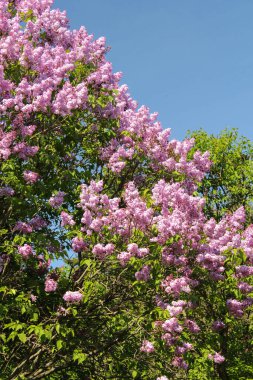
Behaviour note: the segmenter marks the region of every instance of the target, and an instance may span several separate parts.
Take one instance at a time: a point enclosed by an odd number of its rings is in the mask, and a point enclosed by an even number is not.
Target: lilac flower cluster
[[[23,174],[25,182],[29,184],[33,184],[33,183],[37,182],[37,181],[39,178],[39,174],[35,172],[27,170],[25,170]]]
[[[155,351],[154,345],[149,341],[148,340],[144,340],[140,349],[143,352],[147,353],[151,353]]]
[[[68,291],[64,294],[63,298],[66,302],[73,303],[78,303],[82,300],[83,296],[79,291]]]
[[[15,225],[13,229],[13,231],[17,231],[22,233],[25,234],[29,234],[33,232],[41,229],[47,226],[48,222],[38,215],[34,217],[28,222],[26,222],[18,221]]]
[[[208,357],[209,359],[214,361],[215,363],[220,364],[224,362],[225,360],[224,356],[223,356],[219,353],[215,352],[214,354],[209,354]]]
[[[58,208],[63,204],[64,200],[65,193],[61,191],[60,191],[57,193],[51,197],[50,196],[49,202],[50,206],[57,209]]]
[[[61,215],[61,225],[62,227],[69,226],[74,226],[75,224],[75,222],[72,216],[66,212],[64,211],[62,211],[60,217]]]
[[[76,252],[80,252],[86,249],[87,248],[87,244],[83,239],[83,238],[76,237],[72,239],[72,249]]]
[[[139,281],[148,281],[150,278],[150,267],[148,265],[144,265],[141,270],[135,273],[135,278]]]
[[[99,243],[94,246],[92,251],[94,255],[98,258],[102,260],[103,259],[108,255],[111,255],[114,251],[115,247],[114,244],[110,243],[109,243],[105,245]]]
[[[55,292],[57,288],[58,285],[56,281],[53,279],[49,277],[47,279],[46,277],[45,284],[45,292]]]
[[[7,197],[13,196],[15,193],[14,189],[10,188],[12,187],[6,186],[1,188],[0,189],[0,197],[6,196]]]
[[[28,257],[33,255],[33,251],[31,246],[27,244],[22,245],[24,246],[19,246],[18,249],[19,254],[21,254],[24,259],[27,259]]]

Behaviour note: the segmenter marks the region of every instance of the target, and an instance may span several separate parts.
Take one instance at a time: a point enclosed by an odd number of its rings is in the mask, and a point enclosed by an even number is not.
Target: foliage
[[[234,211],[243,204],[247,215],[247,222],[252,223],[253,180],[253,146],[251,141],[245,137],[239,137],[237,129],[226,130],[222,131],[218,136],[210,135],[201,129],[191,133],[188,131],[188,135],[195,139],[195,144],[192,152],[199,150],[202,152],[209,151],[212,164],[209,172],[203,179],[199,188],[199,192],[206,198],[206,204],[205,211],[208,217],[214,217],[218,220],[227,212]]]

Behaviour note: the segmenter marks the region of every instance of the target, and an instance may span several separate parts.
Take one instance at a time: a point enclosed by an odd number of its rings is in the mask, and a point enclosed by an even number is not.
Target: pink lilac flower
[[[25,142],[21,142],[14,146],[13,151],[13,152],[17,154],[19,158],[26,160],[28,157],[32,157],[38,152],[39,148],[38,146],[30,146],[25,143]]]
[[[182,313],[183,311],[184,310],[182,306],[177,306],[169,305],[168,304],[167,309],[169,312],[171,317],[174,317]]]
[[[30,220],[29,224],[33,229],[34,230],[41,230],[39,229],[43,228],[47,226],[47,221],[43,219],[43,218],[39,216],[36,216]]]
[[[248,284],[249,283],[244,282],[240,282],[238,285],[238,289],[243,293],[245,294],[249,293],[253,291],[253,286]]]
[[[253,275],[253,266],[241,265],[242,266],[237,266],[236,269],[236,274],[239,278],[243,277],[247,277]]]
[[[209,354],[208,357],[209,359],[214,361],[216,364],[220,364],[224,362],[225,361],[225,357],[220,354],[216,352],[213,354]]]
[[[168,332],[164,334],[162,334],[161,339],[164,340],[167,346],[172,346],[176,344],[178,339],[178,337],[174,335],[171,334],[173,333],[168,333]]]
[[[28,257],[33,255],[32,247],[30,245],[26,244],[22,245],[24,246],[20,246],[18,247],[18,251],[23,257],[23,258],[27,259]]]
[[[14,141],[16,136],[16,132],[15,131],[7,132],[7,133],[3,131],[3,128],[1,124],[0,127],[0,158],[4,159],[2,160],[7,160],[11,154],[11,145],[12,145]],[[0,69],[0,76],[3,75],[3,66],[1,66]],[[2,86],[2,81],[1,84]]]
[[[38,297],[32,294],[30,296],[31,302],[36,302],[37,298]]]
[[[141,258],[145,256],[149,253],[149,249],[147,248],[139,248],[137,244],[135,243],[130,243],[129,245],[128,243],[127,250],[128,252],[137,257]]]
[[[102,260],[103,259],[108,255],[112,254],[114,250],[115,246],[114,245],[110,243],[105,245],[99,243],[94,246],[92,251],[94,255],[98,258]]]
[[[135,255],[139,258],[140,258],[144,257],[149,254],[149,248],[139,248],[137,254]]]
[[[73,303],[77,303],[81,301],[83,297],[83,295],[78,291],[68,291],[64,294],[63,298],[66,302]]]
[[[253,303],[253,298],[249,297],[248,297],[242,301],[243,307],[246,308],[252,305]]]
[[[195,321],[194,321],[187,319],[185,323],[186,327],[188,328],[190,332],[194,333],[198,333],[202,330],[200,328]]]
[[[85,243],[85,242],[82,238],[76,237],[72,239],[72,249],[76,252],[80,252],[86,249],[87,247],[87,243]]]
[[[7,186],[0,188],[0,197],[5,196],[12,196],[16,193],[15,192],[11,187]]]
[[[150,267],[146,265],[144,265],[141,270],[135,273],[135,278],[139,281],[148,281],[150,277]]]
[[[130,243],[129,245],[128,243],[127,250],[127,251],[133,255],[137,255],[139,251],[138,245],[135,243]]]
[[[60,316],[65,316],[69,314],[69,311],[63,307],[61,306],[59,306],[57,310],[57,315]]]
[[[148,340],[144,340],[140,349],[140,351],[147,353],[151,353],[155,351],[154,345],[149,341]]]
[[[179,356],[179,357],[177,356],[173,359],[172,364],[173,366],[181,368],[185,370],[188,368],[188,365],[183,358]]]
[[[109,243],[105,245],[105,251],[107,255],[109,255],[113,253],[115,249],[115,248],[114,244],[110,243]]]
[[[64,200],[65,193],[61,191],[59,191],[59,192],[51,197],[50,196],[49,203],[51,206],[52,207],[57,209],[58,208],[61,206]]]
[[[157,306],[164,310],[167,308],[168,304],[162,300],[162,298],[158,295],[156,295],[156,298],[155,298]]]
[[[75,221],[74,221],[72,216],[66,212],[64,211],[62,211],[61,214],[61,225],[62,227],[67,226],[73,226],[75,225]]]
[[[179,323],[178,319],[174,317],[171,318],[167,320],[162,324],[162,328],[167,332],[175,333],[179,333],[182,332],[183,328],[182,327]]]
[[[99,243],[100,244],[97,244],[93,247],[92,252],[94,255],[100,259],[103,259],[105,256],[105,249],[103,245]]]
[[[31,136],[34,132],[36,130],[36,126],[34,125],[31,125],[27,126],[21,126],[21,131],[22,137],[29,136]]]
[[[25,222],[18,221],[14,227],[13,231],[18,231],[24,233],[24,234],[31,233],[33,230],[32,226]]]
[[[214,321],[212,325],[212,329],[215,331],[219,331],[223,330],[226,326],[225,323],[219,320],[215,321]]]
[[[129,252],[121,252],[121,253],[117,255],[117,258],[122,266],[124,266],[128,263],[132,256],[133,255]]]
[[[25,170],[23,174],[24,180],[27,182],[25,183],[31,184],[36,183],[39,178],[39,174],[35,172],[29,170]]]
[[[51,278],[46,278],[45,283],[45,291],[48,292],[52,292],[56,291],[58,285],[56,281]]]
[[[245,210],[243,206],[241,206],[231,215],[230,220],[231,225],[236,228],[242,228],[244,221],[245,223],[246,215]]]
[[[170,294],[171,293],[178,296],[180,293],[181,292],[191,293],[191,289],[189,285],[192,282],[186,277],[180,277],[182,278],[177,278],[170,281],[168,286],[165,289],[166,292]]]
[[[187,351],[189,351],[193,349],[193,345],[191,343],[185,342],[184,341],[183,346],[186,350]]]
[[[241,302],[237,300],[233,299],[229,299],[227,302],[227,306],[230,313],[232,315],[239,318],[243,316],[244,312],[245,305]]]
[[[159,377],[155,380],[167,380],[169,379],[165,376],[160,376],[162,377]]]

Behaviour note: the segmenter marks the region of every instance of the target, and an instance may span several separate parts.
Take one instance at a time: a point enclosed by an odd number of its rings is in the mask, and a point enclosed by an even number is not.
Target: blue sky
[[[240,134],[253,140],[253,51],[252,47],[253,35],[253,0],[105,0],[55,0],[54,7],[67,11],[71,27],[76,29],[83,25],[96,37],[105,36],[111,49],[108,58],[113,64],[114,71],[123,71],[123,82],[129,86],[132,97],[136,99],[140,105],[145,104],[153,111],[157,111],[164,128],[172,128],[172,137],[183,139],[187,130],[193,130],[201,127],[210,133],[216,134],[226,127],[237,127]]]

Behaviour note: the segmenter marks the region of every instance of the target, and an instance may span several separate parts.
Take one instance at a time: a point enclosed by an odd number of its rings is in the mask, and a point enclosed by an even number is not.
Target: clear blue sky
[[[253,140],[253,47],[253,0],[55,0],[54,7],[67,11],[71,27],[76,29],[83,25],[96,37],[105,36],[111,49],[108,58],[113,64],[114,71],[123,71],[123,82],[129,86],[131,95],[138,101],[139,105],[146,104],[152,111],[157,111],[164,128],[171,127],[174,138],[183,139],[187,129],[193,130],[201,127],[210,133],[217,133],[226,127],[237,127],[241,134]]]

